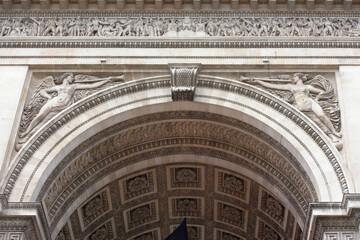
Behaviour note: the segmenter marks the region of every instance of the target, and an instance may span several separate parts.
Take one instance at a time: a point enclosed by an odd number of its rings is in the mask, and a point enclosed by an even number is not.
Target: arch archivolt
[[[261,185],[279,197],[303,228],[309,203],[317,201],[340,201],[343,195],[352,189],[352,184],[347,179],[347,174],[341,165],[339,154],[327,137],[304,115],[285,102],[259,89],[231,80],[199,75],[194,102],[172,102],[169,77],[163,76],[129,82],[102,91],[83,99],[57,115],[40,129],[18,153],[3,190],[8,196],[10,201],[42,201],[48,216],[50,229],[54,237],[60,231],[69,216],[81,203],[77,198],[84,200],[116,179],[123,177],[125,173],[141,171],[157,166],[181,162],[181,156],[186,156],[186,162],[219,167],[239,174]]]

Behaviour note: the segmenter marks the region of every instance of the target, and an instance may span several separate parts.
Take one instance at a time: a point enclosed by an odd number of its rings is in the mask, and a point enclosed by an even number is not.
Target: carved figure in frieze
[[[178,25],[175,19],[173,17],[168,24],[168,32],[177,32],[178,30]]]
[[[185,18],[180,21],[180,24],[179,29],[182,31],[193,31],[194,29],[193,21],[191,20],[189,16],[186,16]]]
[[[337,102],[334,98],[334,87],[327,79],[320,75],[313,77],[307,74],[299,73],[295,73],[292,77],[288,75],[283,75],[270,79],[258,79],[241,77],[241,80],[251,84],[255,84],[263,86],[263,87],[276,90],[287,91],[291,93],[290,95],[284,95],[287,101],[291,103],[293,102],[298,109],[303,112],[312,112],[320,121],[320,123],[326,127],[328,131],[326,132],[333,141],[333,142],[338,144],[342,136],[341,133],[336,130],[330,118],[331,115],[338,115],[334,121],[340,121],[340,115],[334,112],[339,112]],[[327,109],[328,115],[325,113],[324,109]],[[341,147],[341,143],[338,147]]]
[[[216,36],[227,36],[229,27],[230,27],[232,26],[228,24],[227,21],[222,18],[223,19],[220,19],[217,23],[217,31]]]
[[[57,28],[56,19],[54,18],[50,18],[46,23],[45,29],[43,33],[44,36],[55,36],[56,32],[56,26]]]
[[[89,28],[87,32],[87,36],[103,36],[101,35],[102,31],[102,25],[110,25],[110,23],[105,19],[101,20],[97,18],[93,18],[89,26]]]
[[[121,36],[132,36],[132,34],[134,26],[134,20],[133,20],[128,17],[127,17],[126,21],[123,24],[123,30]]]
[[[216,19],[210,18],[208,22],[207,23],[206,30],[208,35],[209,34],[211,36],[215,36],[217,35],[218,21],[214,20]]]
[[[269,23],[267,19],[261,18],[259,19],[258,28],[259,28],[258,32],[258,36],[268,36],[270,26],[268,25]]]
[[[153,21],[154,31],[154,36],[161,36],[163,35],[164,21],[165,20],[161,19],[158,17],[157,19]]]
[[[330,18],[324,18],[322,21],[323,26],[322,35],[325,36],[332,36],[334,35],[334,31],[333,24],[329,19]]]
[[[244,19],[244,20],[247,24],[247,28],[248,32],[247,36],[259,36],[259,32],[260,24],[256,18],[253,17],[249,20]]]
[[[205,27],[206,29],[206,23],[207,23],[203,18],[199,18],[199,19],[195,21],[195,35],[198,36],[206,36]]]
[[[81,25],[82,27],[82,22],[80,18],[81,17],[77,17],[77,18],[71,20],[68,25],[68,32],[70,36],[79,36],[81,35],[80,31]]]
[[[1,31],[0,36],[4,36],[8,35],[11,31],[11,28],[12,22],[10,18],[6,18],[5,20],[1,21]]]
[[[104,78],[98,78],[93,76],[83,75],[75,75],[72,73],[65,73],[55,78],[51,76],[45,78],[38,88],[35,91],[29,103],[25,107],[20,125],[19,136],[19,143],[21,144],[26,142],[35,128],[51,113],[57,113],[69,106],[77,100],[85,96],[88,90],[98,88],[110,82],[115,82],[124,81],[124,75]]]
[[[142,36],[146,35],[144,33],[144,21],[142,17],[139,17],[134,23],[134,28],[135,36]]]

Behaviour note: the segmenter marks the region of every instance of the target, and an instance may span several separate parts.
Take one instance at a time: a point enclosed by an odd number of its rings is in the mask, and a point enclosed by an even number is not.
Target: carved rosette
[[[172,97],[173,101],[193,101],[196,84],[197,73],[201,68],[201,64],[169,64],[169,66],[171,77],[171,85]]]

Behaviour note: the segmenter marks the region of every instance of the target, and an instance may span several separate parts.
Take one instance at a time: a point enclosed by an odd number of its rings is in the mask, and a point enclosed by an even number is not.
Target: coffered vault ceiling
[[[59,239],[164,239],[186,215],[188,219],[190,239],[300,239],[309,203],[317,200],[314,188],[305,172],[292,155],[279,143],[263,132],[239,120],[216,114],[192,111],[172,111],[145,115],[122,122],[104,130],[81,144],[67,155],[46,181],[38,197],[43,203],[48,216],[50,231],[57,234]],[[105,179],[110,180],[107,184],[97,187]],[[92,194],[83,194],[90,189]],[[123,174],[113,174],[122,170]]]

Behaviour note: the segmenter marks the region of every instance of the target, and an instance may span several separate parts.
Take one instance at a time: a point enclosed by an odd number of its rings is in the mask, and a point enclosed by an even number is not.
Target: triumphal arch
[[[359,239],[360,205],[360,129],[358,104],[360,100],[360,2],[356,0],[0,0],[0,240],[46,240],[104,239],[157,240],[164,239],[187,217],[189,238],[193,240],[215,240]]]

